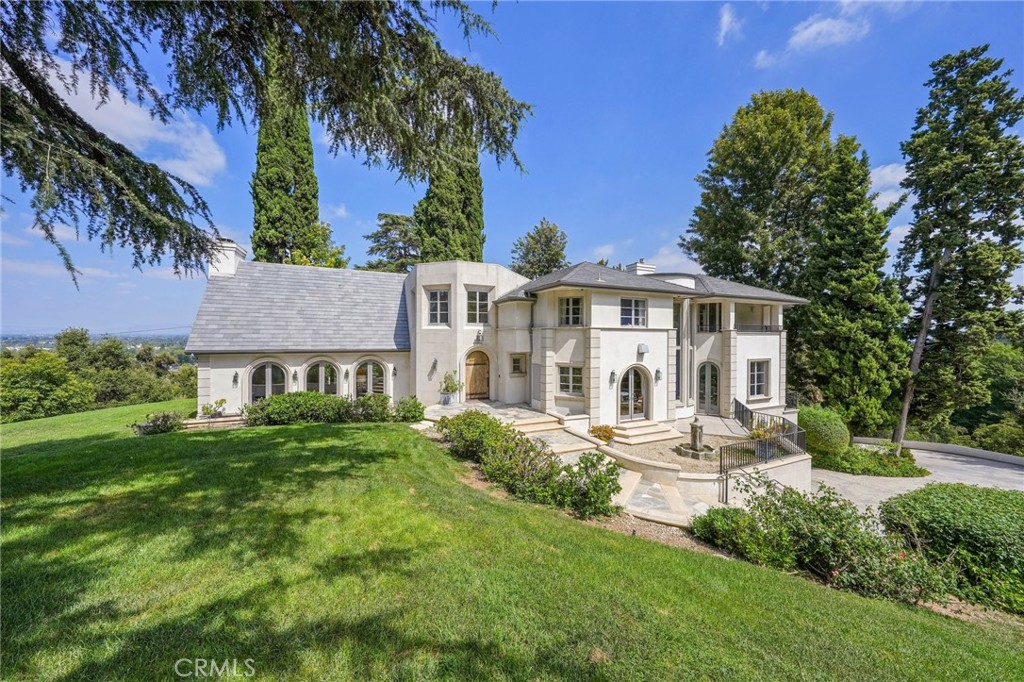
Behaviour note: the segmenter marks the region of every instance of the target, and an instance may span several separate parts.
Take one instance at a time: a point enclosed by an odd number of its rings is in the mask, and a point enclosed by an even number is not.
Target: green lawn
[[[919,609],[857,597],[745,563],[677,549],[585,525],[560,513],[494,497],[458,482],[460,467],[435,445],[403,425],[295,426],[133,438],[125,426],[156,407],[135,406],[3,426],[2,431],[2,678],[56,680],[174,680],[174,662],[181,658],[232,659],[254,659],[255,680],[468,679],[767,679],[948,680],[1008,679],[1024,669],[1024,627],[969,624]]]

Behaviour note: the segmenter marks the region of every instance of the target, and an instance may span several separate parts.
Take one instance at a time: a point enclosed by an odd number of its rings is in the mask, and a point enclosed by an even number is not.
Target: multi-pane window
[[[355,393],[357,398],[369,394],[383,394],[385,391],[385,372],[383,364],[373,361],[367,361],[360,364],[356,370]]]
[[[526,355],[522,354],[515,354],[511,356],[511,373],[513,376],[518,375],[526,375]]]
[[[571,366],[559,366],[559,393],[566,395],[583,395],[583,368]]]
[[[286,393],[286,372],[281,366],[274,363],[267,362],[256,367],[251,375],[250,398],[250,403],[255,404],[267,396]]]
[[[644,299],[622,298],[620,308],[622,326],[646,326],[647,322],[647,301]]]
[[[336,367],[330,363],[326,362],[319,362],[310,366],[306,372],[306,391],[311,391],[336,395],[338,392],[338,373]]]
[[[705,303],[698,306],[698,332],[705,332],[712,333],[720,331],[721,325],[721,303]]]
[[[435,289],[427,291],[428,299],[428,323],[434,325],[449,325],[449,291],[445,289]]]
[[[769,364],[769,360],[755,360],[749,362],[749,397],[768,397],[768,384]]]
[[[488,292],[484,291],[471,290],[467,292],[467,324],[488,324]]]
[[[579,297],[572,297],[568,298],[559,298],[559,326],[581,326],[583,322],[582,307],[582,303],[583,299]]]

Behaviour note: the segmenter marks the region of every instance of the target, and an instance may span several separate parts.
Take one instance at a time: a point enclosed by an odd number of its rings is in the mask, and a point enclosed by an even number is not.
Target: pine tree
[[[923,429],[938,432],[948,428],[951,412],[987,403],[990,398],[979,359],[995,335],[1012,327],[1014,318],[1006,306],[1024,298],[1024,287],[1014,286],[1012,277],[1024,260],[1024,141],[1010,130],[1024,118],[1024,100],[1011,84],[1011,71],[999,73],[1003,61],[986,56],[988,45],[945,56],[933,63],[928,104],[919,110],[911,137],[901,147],[908,164],[903,187],[914,194],[913,221],[898,253],[896,267],[907,301],[914,305],[909,333],[916,336],[894,442],[903,442],[911,407]]]
[[[377,216],[378,229],[363,237],[370,241],[371,245],[367,250],[368,255],[380,257],[370,261],[356,269],[390,272],[409,272],[413,266],[420,261],[420,236],[414,219],[410,216],[395,214],[382,213]]]
[[[888,222],[898,205],[880,211],[872,203],[869,159],[853,137],[840,136],[822,179],[824,194],[819,220],[820,232],[808,250],[807,279],[814,284],[802,317],[812,333],[805,337],[804,380],[821,394],[826,404],[842,411],[854,431],[871,432],[884,425],[892,411],[892,399],[906,378],[909,347],[900,329],[910,308],[903,302],[896,281],[883,272],[887,259]]]
[[[527,278],[534,279],[569,265],[565,252],[567,245],[567,235],[554,223],[542,218],[541,222],[525,235],[517,239],[513,245],[510,269]]]
[[[252,244],[255,261],[280,263],[308,261],[329,247],[329,228],[326,237],[319,221],[318,183],[313,166],[313,149],[307,113],[304,103],[295,101],[293,92],[285,86],[284,79],[288,77],[287,70],[278,57],[276,48],[268,44],[265,66],[269,93],[267,103],[261,113],[258,135],[256,168],[251,185],[254,208],[254,222]]]
[[[484,239],[482,181],[480,171],[477,145],[470,135],[463,134],[456,142],[451,152],[434,164],[427,193],[414,209],[414,218],[420,234],[420,262],[455,260],[482,262]]]

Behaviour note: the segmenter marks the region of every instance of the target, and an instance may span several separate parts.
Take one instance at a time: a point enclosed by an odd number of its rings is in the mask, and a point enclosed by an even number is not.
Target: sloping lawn
[[[498,499],[458,481],[460,466],[430,442],[404,425],[299,426],[133,437],[125,426],[155,407],[139,406],[3,426],[2,433],[2,678],[60,680],[173,680],[178,659],[237,659],[239,675],[250,658],[258,680],[471,679],[784,679],[935,680],[1008,679],[1024,670],[1023,628],[971,624],[918,609],[864,599],[738,561],[689,552],[587,526],[554,511]]]

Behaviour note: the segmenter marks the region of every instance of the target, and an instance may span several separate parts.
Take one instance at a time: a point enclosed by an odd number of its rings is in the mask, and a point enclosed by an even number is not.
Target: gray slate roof
[[[186,346],[187,352],[381,351],[411,349],[404,286],[407,275],[364,271],[287,265],[247,261],[239,264],[235,275],[210,277]]]
[[[637,275],[624,271],[587,262],[582,262],[538,278],[509,292],[497,299],[497,303],[515,300],[529,300],[534,293],[559,286],[618,289],[703,297],[715,296],[764,300],[793,304],[804,304],[806,300],[798,297],[700,274],[673,273]],[[669,277],[692,277],[695,281],[695,288],[684,287],[664,280]]]

